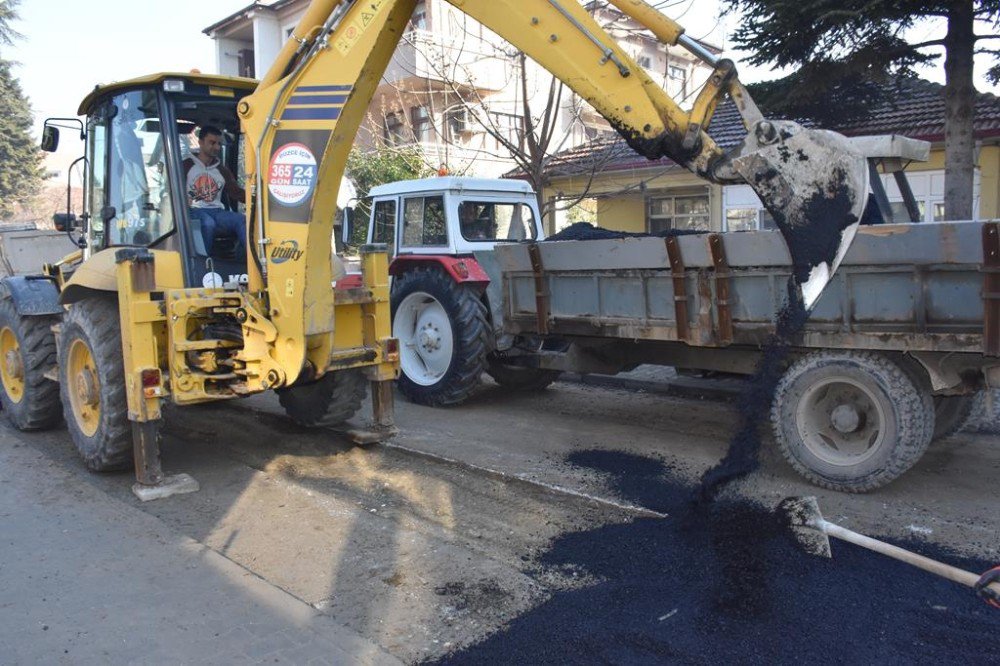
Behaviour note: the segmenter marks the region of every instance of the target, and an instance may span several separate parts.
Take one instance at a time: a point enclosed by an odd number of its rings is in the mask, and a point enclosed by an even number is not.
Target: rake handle
[[[979,579],[978,575],[938,561],[922,556],[904,549],[876,539],[857,533],[825,520],[820,520],[817,526],[826,534],[912,565],[921,569],[972,588]],[[1000,583],[994,582],[987,587],[995,592],[1000,593]]]

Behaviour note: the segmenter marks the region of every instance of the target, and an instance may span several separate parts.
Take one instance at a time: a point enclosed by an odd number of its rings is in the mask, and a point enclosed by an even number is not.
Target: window
[[[392,146],[406,144],[405,137],[404,126],[399,116],[395,113],[388,113],[385,118],[385,124],[383,136],[387,144]]]
[[[417,197],[404,199],[403,209],[403,245],[411,247],[430,246],[442,246],[448,243],[446,223],[442,195],[432,197]]]
[[[127,92],[114,97],[108,110],[110,131],[110,143],[107,147],[108,168],[103,202],[99,200],[97,192],[93,192],[91,214],[103,223],[106,216],[107,227],[102,226],[107,245],[149,245],[173,230],[173,215],[161,136],[161,126],[155,90]],[[94,160],[105,157],[97,154],[95,145]]]
[[[416,5],[410,20],[409,27],[412,30],[427,30],[427,13],[426,2],[420,0]]]
[[[433,141],[432,123],[427,111],[426,107],[420,106],[410,108],[410,115],[411,125],[415,141],[421,143],[428,143]]]
[[[463,134],[471,132],[473,128],[471,126],[474,120],[468,108],[461,106],[449,109],[445,115],[445,120],[448,130],[449,138],[452,142],[456,142],[460,140]]]
[[[647,70],[651,68],[651,60],[650,56],[641,54],[636,56],[636,61],[639,66]]]
[[[655,233],[670,230],[711,230],[709,198],[708,194],[689,194],[685,193],[671,196],[659,196],[648,199],[648,228],[651,233]]]
[[[758,208],[730,208],[726,210],[726,231],[739,231],[756,230],[758,227]]]
[[[91,244],[94,248],[103,246],[104,223],[100,215],[100,211],[105,202],[106,152],[107,130],[103,120],[99,120],[92,116],[88,127],[87,140],[87,157],[92,167],[89,174],[90,179],[85,188],[86,196],[85,209],[89,211],[91,216],[87,231],[91,238]]]
[[[536,232],[532,209],[528,205],[521,203],[511,203],[464,201],[459,206],[460,231],[463,238],[470,241],[489,241],[502,240],[517,241],[535,238]]]
[[[396,200],[383,200],[376,203],[374,208],[373,217],[373,226],[372,243],[383,243],[388,245],[391,252],[394,247],[396,218]]]
[[[524,147],[524,140],[523,119],[520,115],[495,112],[490,112],[488,122],[490,123],[491,135],[498,135],[521,151]],[[507,149],[507,146],[498,139],[497,136],[493,136],[494,142],[497,149]]]
[[[671,96],[684,98],[687,94],[687,70],[682,67],[672,65],[668,67],[668,80],[667,91]]]

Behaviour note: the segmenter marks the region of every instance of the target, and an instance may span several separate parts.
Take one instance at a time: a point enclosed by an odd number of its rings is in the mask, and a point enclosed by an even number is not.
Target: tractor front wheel
[[[99,296],[85,299],[71,305],[63,320],[59,341],[59,379],[65,420],[76,447],[88,469],[100,472],[126,469],[132,465],[132,444],[125,389],[123,353],[117,300],[112,297]]]

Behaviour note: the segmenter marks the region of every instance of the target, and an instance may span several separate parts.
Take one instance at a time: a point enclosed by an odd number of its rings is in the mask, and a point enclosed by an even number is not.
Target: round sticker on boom
[[[287,207],[295,207],[307,200],[313,192],[317,176],[317,165],[315,157],[308,147],[296,142],[283,145],[274,152],[269,166],[268,183],[269,192],[278,203]]]

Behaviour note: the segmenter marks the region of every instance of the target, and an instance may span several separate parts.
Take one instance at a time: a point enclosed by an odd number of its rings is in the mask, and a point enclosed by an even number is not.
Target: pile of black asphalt
[[[441,658],[440,664],[488,664],[839,663],[1000,663],[1000,611],[990,607],[967,588],[846,543],[834,542],[832,560],[803,552],[780,512],[722,492],[709,502],[699,501],[699,488],[684,482],[663,461],[619,452],[588,450],[570,455],[572,464],[603,473],[622,498],[670,515],[664,519],[647,518],[558,537],[538,560],[538,566],[587,573],[598,582],[581,589],[555,592],[548,601],[511,621],[507,627],[479,643]],[[902,545],[972,571],[984,571],[991,563],[964,559],[923,542]]]
[[[610,663],[614,664],[711,663],[1000,663],[1000,614],[965,587],[847,543],[833,543],[833,560],[806,553],[794,536],[785,514],[725,489],[757,468],[764,422],[791,346],[808,317],[791,282],[788,298],[776,317],[776,330],[764,347],[761,360],[737,403],[740,418],[725,457],[695,484],[686,483],[662,461],[618,451],[592,450],[573,452],[567,462],[601,473],[619,497],[669,516],[664,519],[645,518],[558,537],[535,565],[586,574],[598,582],[582,588],[555,592],[548,601],[511,621],[503,630],[472,646],[445,656],[438,663],[462,664]],[[900,544],[971,571],[986,571],[993,563],[968,560],[928,544]],[[624,237],[589,225],[574,225],[565,230],[579,239]]]
[[[553,241],[584,240],[605,240],[629,238],[660,237],[703,234],[709,232],[690,230],[668,230],[651,233],[617,231],[595,226],[585,222],[577,222],[544,239],[544,242]]]

